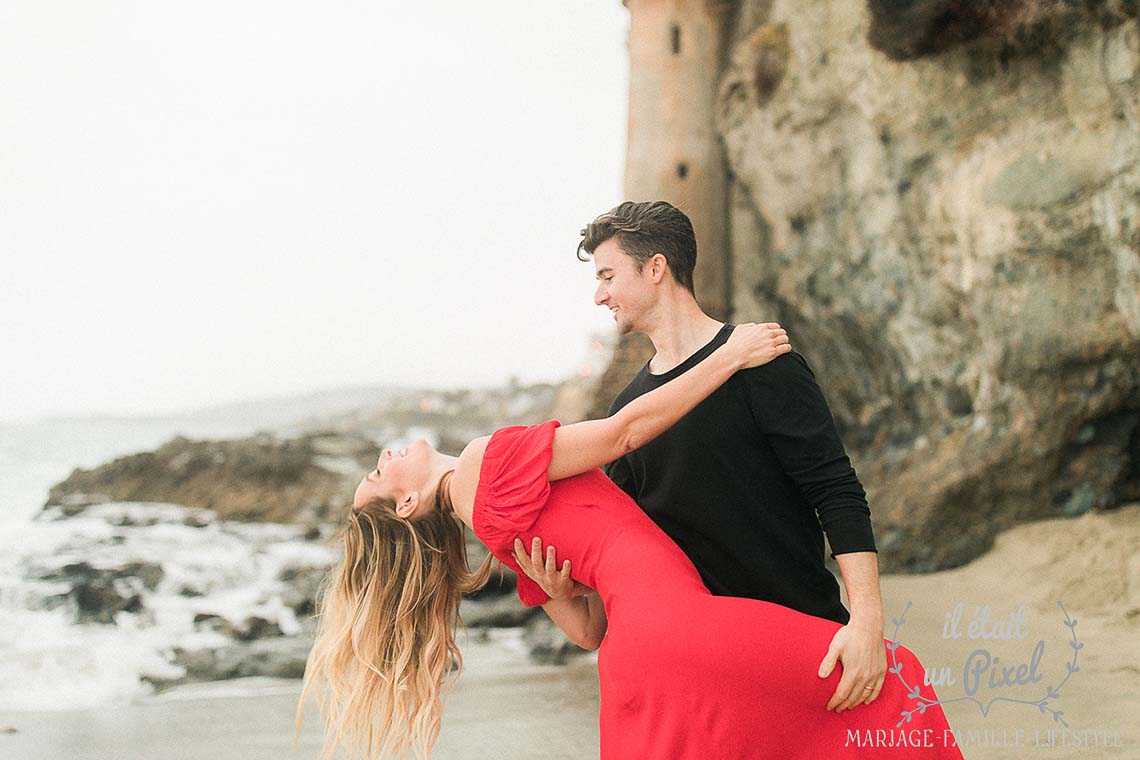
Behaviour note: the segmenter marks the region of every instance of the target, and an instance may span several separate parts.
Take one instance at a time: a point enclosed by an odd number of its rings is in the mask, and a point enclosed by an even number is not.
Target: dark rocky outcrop
[[[266,434],[247,439],[227,441],[197,441],[177,437],[154,451],[122,457],[92,470],[78,469],[50,490],[47,506],[60,506],[70,514],[77,514],[88,504],[107,501],[162,502],[210,509],[223,519],[286,522],[316,522],[333,519],[349,502],[355,485],[376,459],[377,446],[365,437],[336,434],[310,434],[295,438],[280,438]]]
[[[249,677],[302,678],[313,640],[303,637],[280,637],[239,643],[217,648],[186,649],[177,647],[167,653],[168,661],[186,671],[180,677],[154,674],[144,675],[141,679],[161,690],[183,684]]]
[[[477,599],[465,598],[462,602],[460,612],[463,623],[469,628],[490,627],[513,627],[525,625],[537,614],[542,615],[541,608],[523,606],[515,595],[511,594],[488,599]]]
[[[42,606],[49,609],[68,604],[73,607],[77,623],[113,624],[115,614],[122,611],[136,613],[143,610],[143,595],[146,590],[153,591],[164,576],[160,564],[133,560],[117,567],[96,567],[87,562],[77,562],[51,568],[36,568],[26,574],[30,580],[66,583],[70,588],[64,593],[46,596],[41,600]]]
[[[1140,5],[1133,0],[869,0],[870,25],[867,36],[869,44],[894,60],[902,61],[937,55],[973,43],[994,42],[999,55],[1006,58],[1016,55],[1050,56],[1059,51],[1084,20],[1091,19],[1106,27],[1140,17]]]
[[[282,602],[292,610],[299,620],[311,617],[316,614],[316,603],[321,584],[329,572],[329,568],[322,566],[312,567],[288,567],[281,572],[278,578],[286,587],[282,597]]]
[[[277,622],[255,615],[247,616],[236,622],[222,615],[211,613],[197,613],[192,620],[196,628],[215,631],[238,641],[250,641],[278,636],[282,636],[283,632]]]
[[[907,60],[938,53],[981,38],[1012,35],[1037,9],[1040,0],[869,0],[871,23],[868,35],[869,44],[896,60]]]

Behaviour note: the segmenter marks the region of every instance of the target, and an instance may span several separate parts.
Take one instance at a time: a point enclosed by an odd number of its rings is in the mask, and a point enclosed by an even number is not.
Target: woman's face
[[[360,481],[353,498],[353,509],[359,509],[374,498],[387,498],[396,502],[398,512],[405,508],[409,497],[414,497],[415,513],[403,516],[414,517],[427,508],[423,498],[430,491],[433,484],[427,483],[432,473],[432,465],[437,452],[423,439],[418,439],[405,449],[398,451],[386,449],[380,453],[375,468]]]

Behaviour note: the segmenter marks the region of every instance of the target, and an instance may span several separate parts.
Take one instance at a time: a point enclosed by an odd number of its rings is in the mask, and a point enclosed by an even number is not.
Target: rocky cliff
[[[779,320],[816,371],[859,475],[868,489],[884,569],[929,570],[962,564],[987,549],[997,531],[1020,521],[1106,509],[1140,498],[1140,28],[1140,5],[1129,2],[982,2],[854,0],[752,0],[735,5],[728,28],[714,114],[727,161],[731,318],[736,321]],[[614,370],[599,397],[612,397],[625,379]]]

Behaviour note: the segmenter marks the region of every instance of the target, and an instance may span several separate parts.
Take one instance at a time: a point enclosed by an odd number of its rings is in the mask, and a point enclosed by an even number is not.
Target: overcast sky
[[[0,421],[63,414],[169,412],[241,399],[373,382],[458,386],[565,377],[586,361],[590,335],[613,331],[609,314],[592,304],[593,268],[573,256],[581,226],[621,199],[628,79],[628,13],[618,0],[224,2],[3,0],[0,20]]]

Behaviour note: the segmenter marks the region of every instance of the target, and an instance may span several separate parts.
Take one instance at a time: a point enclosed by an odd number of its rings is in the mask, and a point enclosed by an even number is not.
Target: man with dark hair
[[[763,599],[842,624],[821,662],[819,677],[827,677],[838,661],[844,666],[841,681],[826,708],[841,711],[877,698],[887,667],[876,551],[866,496],[835,429],[833,418],[806,359],[794,349],[763,366],[739,372],[663,435],[606,467],[606,471],[687,554],[713,594]],[[657,353],[615,398],[610,415],[637,397],[688,371],[726,341],[734,328],[703,313],[694,296],[693,279],[697,249],[692,224],[685,214],[665,201],[624,202],[584,227],[577,257],[594,260],[598,285],[594,302],[610,309],[620,333],[643,332],[651,339]],[[570,578],[568,560],[558,572],[555,550],[536,539],[529,552],[516,540],[516,555],[522,567],[554,600],[591,592]],[[842,573],[852,611],[843,608],[836,579],[824,563],[824,531]]]
[[[624,243],[622,250],[636,262],[639,270],[657,253],[664,255],[674,279],[695,298],[693,274],[696,262],[697,248],[695,233],[690,220],[684,213],[667,202],[659,201],[638,203],[626,201],[598,218],[581,231],[583,239],[579,244],[577,254],[579,260],[586,262],[602,242],[620,234]]]

